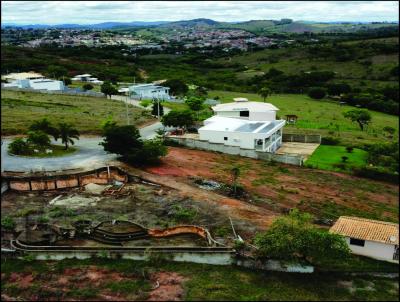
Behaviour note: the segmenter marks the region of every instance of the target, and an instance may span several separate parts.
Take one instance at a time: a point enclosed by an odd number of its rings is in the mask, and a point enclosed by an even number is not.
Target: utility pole
[[[127,125],[130,125],[130,123],[128,111],[128,97],[126,94],[126,102],[125,100],[126,106],[126,113],[127,121]]]

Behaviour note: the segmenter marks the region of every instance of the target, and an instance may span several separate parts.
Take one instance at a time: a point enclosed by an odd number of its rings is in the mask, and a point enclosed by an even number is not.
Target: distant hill
[[[37,24],[22,25],[7,23],[1,25],[2,28],[7,27],[11,27],[27,29],[29,28],[38,29],[56,28],[61,29],[111,29],[111,28],[124,26],[125,27],[137,27],[156,26],[164,24],[170,22],[166,21],[155,21],[151,22],[141,21],[135,21],[133,22],[107,22],[95,24],[81,25],[83,24],[59,24],[55,25]]]
[[[179,29],[201,28],[206,29],[218,28],[225,29],[242,29],[257,34],[285,33],[322,32],[352,32],[365,29],[393,26],[398,26],[398,22],[332,22],[296,21],[290,19],[272,20],[253,20],[241,22],[219,22],[211,19],[201,18],[196,19],[176,21],[171,22],[167,21],[158,21],[148,22],[144,21],[122,22],[106,22],[102,23],[85,25],[79,24],[65,24],[51,25],[39,24],[21,25],[6,23],[1,25],[2,28],[8,26],[26,29],[28,28],[41,29],[49,28],[70,29],[126,29],[140,27],[148,27],[164,29],[174,28]]]
[[[161,25],[160,26],[160,27],[177,28],[185,28],[190,27],[194,28],[205,27],[214,27],[220,24],[221,23],[210,19],[200,18],[199,19],[187,20],[172,22]]]

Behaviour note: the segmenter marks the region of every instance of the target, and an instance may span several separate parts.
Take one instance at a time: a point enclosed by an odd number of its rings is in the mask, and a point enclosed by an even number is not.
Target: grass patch
[[[110,116],[118,123],[122,125],[126,124],[126,106],[124,102],[105,98],[56,94],[45,94],[37,92],[33,92],[1,90],[1,114],[2,122],[1,135],[13,135],[26,133],[30,125],[35,121],[46,118],[53,124],[61,122],[74,124],[81,134],[101,134],[101,123]],[[138,126],[143,124],[153,119],[149,112],[130,105],[128,108],[131,124]]]
[[[343,276],[338,273],[320,274],[300,274],[257,271],[234,266],[217,266],[189,263],[164,262],[153,265],[148,262],[143,262],[121,259],[117,261],[112,259],[88,259],[84,260],[68,259],[55,262],[49,261],[36,261],[32,264],[27,264],[20,260],[9,259],[2,262],[2,268],[5,263],[19,267],[24,266],[24,271],[29,272],[36,270],[31,266],[38,262],[45,264],[47,274],[62,273],[63,270],[54,270],[55,267],[61,268],[82,267],[93,265],[119,271],[140,274],[145,270],[154,272],[165,271],[175,272],[184,276],[189,280],[183,284],[185,293],[181,300],[230,300],[234,301],[263,300],[282,300],[291,301],[300,300],[304,301],[317,300],[383,300],[397,301],[398,291],[395,286],[395,281],[379,277],[373,277]],[[139,279],[129,281],[119,282],[111,282],[105,286],[114,293],[127,293],[133,291],[149,290],[147,281]],[[97,288],[93,285],[84,289],[76,289],[69,291],[68,297],[83,299],[95,298],[105,287]],[[340,281],[351,281],[358,288],[364,287],[369,284],[378,290],[367,292],[363,290],[350,291],[339,284]],[[2,285],[2,289],[7,295],[11,292],[18,292],[17,288],[10,286],[11,282],[7,282],[6,277]],[[352,265],[357,263],[353,260]],[[38,288],[38,292],[42,289]],[[22,290],[19,294],[23,294]]]
[[[346,151],[346,148],[342,146],[338,146],[320,145],[311,156],[305,163],[307,165],[319,169],[337,171],[350,170],[352,166],[359,167],[365,166],[368,153],[366,151],[356,148],[350,153]],[[342,157],[346,156],[345,157],[349,158],[343,163]],[[343,168],[338,167],[342,164]]]

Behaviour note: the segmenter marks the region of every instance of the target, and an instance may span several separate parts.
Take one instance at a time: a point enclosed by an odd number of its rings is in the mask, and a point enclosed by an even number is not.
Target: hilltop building
[[[276,120],[276,111],[280,110],[273,105],[268,103],[250,102],[246,99],[242,98],[236,98],[233,103],[220,104],[212,107],[215,114],[214,116],[204,121],[204,126],[198,129],[199,135],[199,139],[207,141],[211,143],[219,143],[228,146],[238,146],[243,149],[249,149],[264,152],[269,152],[274,153],[282,144],[282,129],[285,124],[285,120]]]

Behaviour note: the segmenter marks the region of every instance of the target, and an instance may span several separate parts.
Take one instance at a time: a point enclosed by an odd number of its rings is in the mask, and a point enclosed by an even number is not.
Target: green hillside
[[[359,127],[344,117],[342,113],[354,108],[350,106],[341,106],[336,102],[327,100],[319,101],[314,100],[305,95],[285,94],[273,94],[265,100],[271,103],[280,109],[278,112],[279,117],[285,119],[285,114],[295,114],[299,117],[296,125],[285,125],[285,132],[292,133],[320,134],[323,136],[331,136],[339,138],[343,144],[350,145],[361,145],[367,143],[390,142],[382,130],[384,126],[390,126],[396,129],[396,136],[398,135],[399,125],[399,118],[395,116],[373,111],[371,111],[372,120],[371,124],[366,131],[361,131]],[[210,97],[214,97],[218,96],[222,102],[232,102],[234,97],[244,97],[249,99],[249,101],[262,101],[262,98],[256,94],[219,91],[214,90],[209,92]]]

